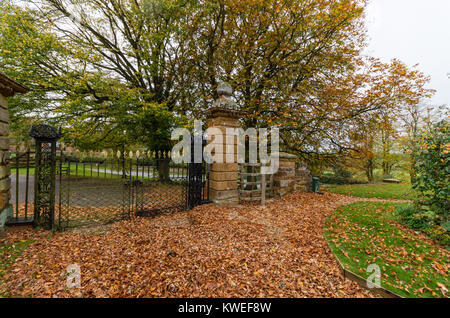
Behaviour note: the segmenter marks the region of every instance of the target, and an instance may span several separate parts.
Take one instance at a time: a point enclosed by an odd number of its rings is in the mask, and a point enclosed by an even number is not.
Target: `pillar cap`
[[[217,90],[218,95],[221,96],[231,97],[233,92],[232,87],[229,83],[223,82],[219,84]]]
[[[218,85],[217,92],[219,96],[218,98],[208,110],[206,114],[208,118],[221,117],[238,118],[242,116],[242,112],[239,110],[239,106],[231,99],[232,93],[232,88],[230,84],[223,82]]]
[[[61,138],[61,128],[59,127],[58,129],[54,127],[44,124],[40,124],[36,125],[32,125],[30,129],[30,136],[36,139],[44,139],[55,140],[55,141]]]
[[[278,152],[280,153],[275,153],[271,155],[278,155],[279,158],[288,159],[295,159],[299,158],[295,155],[289,153],[283,152]]]

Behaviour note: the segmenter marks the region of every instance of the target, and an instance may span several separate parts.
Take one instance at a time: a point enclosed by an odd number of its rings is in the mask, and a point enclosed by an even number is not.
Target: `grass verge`
[[[432,244],[412,231],[398,224],[395,211],[402,203],[359,202],[354,204],[337,209],[326,221],[324,228],[324,234],[333,252],[347,270],[353,272],[366,279],[374,272],[367,272],[370,265],[374,264],[378,265],[381,271],[381,286],[403,297],[449,297],[450,284],[448,277],[450,257],[449,252]]]
[[[405,200],[414,200],[416,197],[416,195],[410,184],[371,184],[367,185],[333,185],[326,188],[327,191],[338,194],[350,195],[350,196],[366,198],[390,199]]]

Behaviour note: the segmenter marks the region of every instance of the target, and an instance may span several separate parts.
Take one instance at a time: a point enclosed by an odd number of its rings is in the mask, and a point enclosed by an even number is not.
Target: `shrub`
[[[440,226],[433,226],[435,227],[428,228],[423,231],[431,238],[436,241],[440,244],[450,249],[450,232],[442,227]]]
[[[339,185],[364,184],[368,182],[366,182],[353,179],[353,175],[351,171],[347,170],[343,167],[339,165],[335,165],[333,168],[333,172],[324,172],[320,177],[320,181],[322,184]]]
[[[400,217],[401,222],[406,225],[415,230],[424,230],[434,226],[434,223],[437,218],[437,215],[427,207],[419,207],[410,205],[412,206],[404,206],[397,209],[397,212]]]
[[[443,223],[448,222],[448,215],[450,208],[450,164],[449,160],[450,154],[450,123],[446,120],[442,120],[427,131],[424,132],[417,141],[421,145],[419,150],[414,155],[417,162],[416,168],[417,180],[413,187],[419,191],[422,196],[422,200],[426,201],[433,211],[439,215],[438,223]]]
[[[328,175],[324,175],[320,176],[320,183],[324,184],[337,185],[343,185],[362,184],[367,184],[367,182],[344,177],[340,176]]]
[[[450,222],[445,223],[440,226],[435,224],[439,217],[430,207],[424,206],[420,206],[410,205],[408,206],[400,206],[396,211],[400,218],[400,222],[415,230],[422,231],[439,244],[444,246],[448,249],[450,249]]]

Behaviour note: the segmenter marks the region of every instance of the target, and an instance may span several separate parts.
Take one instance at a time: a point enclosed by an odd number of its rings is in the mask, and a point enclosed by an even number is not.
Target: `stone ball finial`
[[[225,82],[218,84],[217,92],[219,96],[223,96],[230,97],[232,94],[232,88],[230,84]]]
[[[213,104],[211,108],[214,109],[219,110],[217,109],[228,111],[238,111],[239,109],[238,105],[233,101],[231,97],[232,95],[232,88],[230,84],[226,83],[220,83],[217,88],[218,97]]]

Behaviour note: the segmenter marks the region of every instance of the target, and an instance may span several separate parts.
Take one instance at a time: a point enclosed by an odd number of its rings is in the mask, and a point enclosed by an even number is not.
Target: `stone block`
[[[7,137],[0,137],[0,150],[7,151],[9,150],[9,138]]]
[[[1,94],[0,95],[0,107],[3,108],[7,109],[8,107],[8,103],[6,97]]]
[[[237,171],[233,171],[231,172],[211,172],[210,175],[210,180],[219,181],[234,181],[238,179],[238,173]]]
[[[239,198],[239,195],[238,190],[216,191],[218,190],[210,189],[210,198],[213,200],[222,200]]]
[[[290,159],[295,161],[297,158],[297,156],[295,155],[283,152],[280,152],[279,154],[279,158],[282,159]]]
[[[9,124],[0,122],[0,136],[9,136],[10,131],[9,126]]]
[[[0,235],[4,234],[5,230],[5,225],[8,221],[9,219],[13,217],[13,209],[11,205],[10,205],[5,208],[0,210]]]
[[[6,192],[10,190],[11,186],[11,179],[9,178],[5,178],[1,180],[0,181],[0,192]]]
[[[238,187],[237,180],[235,181],[218,181],[210,180],[210,189],[213,189],[218,191],[229,190],[236,190]]]
[[[279,179],[284,179],[288,178],[291,179],[295,178],[295,171],[281,171],[279,170],[276,174],[276,178]]]
[[[238,148],[237,144],[229,145],[228,146],[225,142],[221,144],[212,142],[209,147],[211,147],[211,153],[223,153],[221,154],[232,153],[237,154],[238,152]]]
[[[241,125],[238,119],[227,117],[215,117],[217,118],[212,118],[207,121],[207,127],[221,126],[233,128],[239,128],[242,126]]]
[[[0,149],[0,164],[2,165],[6,165],[8,160],[9,160],[10,156],[10,152],[8,151],[1,151]]]
[[[274,180],[274,186],[280,188],[293,188],[295,184],[295,180]]]
[[[238,171],[238,163],[215,163],[211,165],[211,171],[214,172],[229,172]]]
[[[290,161],[280,160],[279,164],[280,168],[290,168],[295,170],[295,161]]]
[[[2,179],[10,176],[11,172],[11,170],[9,166],[0,166],[0,179]]]
[[[0,192],[0,210],[4,209],[6,207],[10,204],[10,192],[8,191],[6,192]]]
[[[6,123],[10,123],[9,122],[10,119],[8,110],[6,108],[0,107],[0,122]]]
[[[223,153],[217,152],[217,153],[213,151],[211,154],[212,159],[214,163],[221,164],[230,164],[237,163],[238,161],[238,155],[235,153]]]

